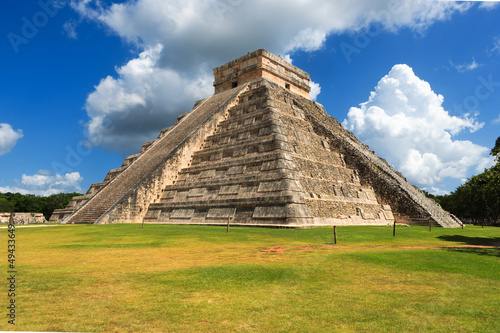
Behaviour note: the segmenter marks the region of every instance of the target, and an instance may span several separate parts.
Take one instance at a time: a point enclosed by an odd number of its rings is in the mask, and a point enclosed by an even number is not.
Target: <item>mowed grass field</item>
[[[16,229],[16,327],[7,324],[8,301],[7,230],[2,228],[4,243],[3,267],[4,283],[1,330],[88,332],[421,332],[500,332],[500,228],[467,227],[463,230],[435,228],[397,226],[395,238],[390,227],[338,227],[338,245],[333,245],[333,228],[297,230],[250,228],[231,228],[228,234],[225,227],[157,225],[126,225],[75,225]]]

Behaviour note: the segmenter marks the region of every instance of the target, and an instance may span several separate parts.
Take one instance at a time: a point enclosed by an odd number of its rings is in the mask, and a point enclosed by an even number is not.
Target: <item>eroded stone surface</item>
[[[0,213],[0,223],[10,223],[18,225],[37,224],[46,223],[47,221],[42,213],[18,213]]]

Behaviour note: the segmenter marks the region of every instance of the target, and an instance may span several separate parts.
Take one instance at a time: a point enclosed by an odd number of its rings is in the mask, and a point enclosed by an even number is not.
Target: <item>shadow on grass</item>
[[[457,242],[463,243],[468,245],[485,246],[500,246],[500,237],[491,237],[493,238],[486,237],[469,237],[461,235],[443,235],[436,238],[446,241]]]
[[[490,238],[486,237],[470,237],[459,235],[443,235],[443,236],[436,237],[440,239],[446,241],[454,242],[458,242],[462,243],[466,245],[477,246],[477,248],[473,247],[465,247],[449,248],[449,251],[482,255],[493,256],[500,257],[500,237],[494,237]],[[482,248],[478,246],[496,246],[494,248]]]
[[[447,250],[449,251],[463,253],[467,253],[479,255],[489,256],[496,257],[500,257],[500,248],[448,248]]]

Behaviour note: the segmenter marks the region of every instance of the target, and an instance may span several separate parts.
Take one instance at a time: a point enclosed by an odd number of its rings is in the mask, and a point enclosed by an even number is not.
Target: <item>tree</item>
[[[56,194],[46,197],[28,194],[24,195],[19,193],[0,193],[0,212],[20,212],[43,213],[46,219],[49,219],[53,211],[57,209],[65,208],[66,206],[73,197],[83,195],[75,192],[76,193],[62,193]]]
[[[455,215],[465,219],[498,221],[500,217],[500,137],[498,137],[490,153],[496,160],[496,164],[482,173],[472,177],[463,184],[458,187],[454,192],[446,196],[436,196],[434,199],[440,203],[444,209],[449,211]]]
[[[83,194],[78,193],[74,192],[76,193],[63,193],[55,194],[45,198],[45,203],[44,207],[41,211],[48,220],[55,209],[60,209],[65,208],[71,199],[75,196],[80,196]]]
[[[495,156],[497,163],[500,163],[500,135],[496,140],[495,145],[492,149],[490,153],[490,155]]]
[[[12,212],[14,208],[12,204],[5,198],[0,198],[0,212],[4,213],[8,213]]]
[[[500,216],[500,163],[497,164],[478,175],[472,177],[463,184],[458,187],[450,196],[450,200],[440,200],[447,203],[443,207],[458,216],[469,219],[497,221]]]

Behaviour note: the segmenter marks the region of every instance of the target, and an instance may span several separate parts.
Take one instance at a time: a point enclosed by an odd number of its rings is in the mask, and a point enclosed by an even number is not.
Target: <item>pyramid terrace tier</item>
[[[265,155],[249,159],[242,158],[238,159],[229,159],[226,164],[223,160],[218,163],[188,168],[181,171],[174,185],[166,187],[166,193],[173,191],[185,191],[190,188],[210,187],[212,189],[223,186],[233,186],[239,184],[246,189],[244,193],[255,192],[263,192],[266,186],[256,186],[260,183],[268,184],[285,179],[293,180],[295,184],[298,179],[300,184],[293,187],[305,192],[307,198],[311,194],[351,198],[358,198],[373,201],[377,201],[372,188],[367,185],[361,185],[354,171],[347,168],[327,165],[308,161],[309,169],[300,171],[292,159],[281,152],[274,152]],[[260,188],[252,192],[252,188]],[[172,198],[169,194],[168,198]]]
[[[242,199],[244,198],[209,201],[201,201],[193,203],[182,202],[174,203],[161,203],[151,204],[147,214],[144,219],[145,223],[197,224],[224,225],[228,223],[228,218],[231,225],[250,226],[272,226],[305,227],[335,225],[390,225],[394,219],[390,207],[377,205],[350,203],[322,200],[306,200],[306,206],[300,198],[292,195],[264,198]]]
[[[273,151],[251,156],[247,155],[218,161],[211,164],[193,165],[180,171],[177,179],[177,183],[186,180],[186,178],[191,177],[212,178],[216,176],[223,177],[251,172],[262,172],[279,169],[297,170],[296,166],[293,162],[290,154],[282,151]]]
[[[212,200],[236,198],[258,198],[293,193],[298,193],[302,198],[358,203],[379,205],[373,189],[367,187],[348,185],[340,182],[336,185],[325,181],[324,185],[327,190],[315,189],[309,192],[305,191],[300,187],[301,183],[293,179],[283,179],[281,175],[276,174],[261,178],[251,177],[236,179],[200,182],[189,184],[169,185],[159,200],[161,203],[178,202],[195,202],[201,199],[206,200]]]

